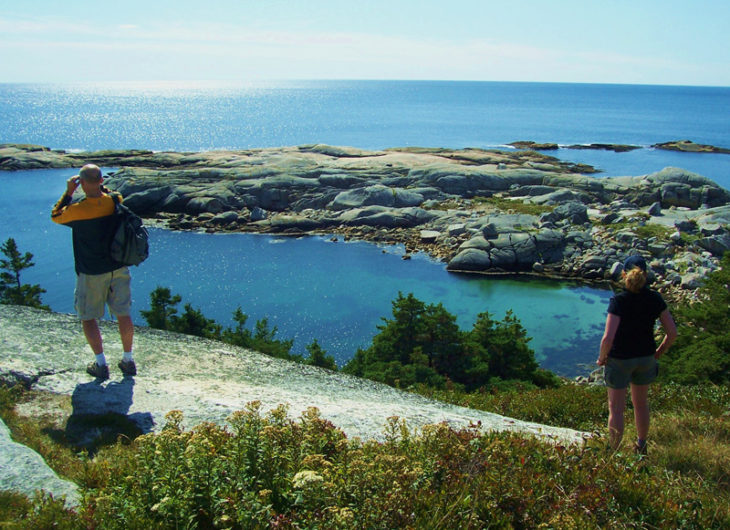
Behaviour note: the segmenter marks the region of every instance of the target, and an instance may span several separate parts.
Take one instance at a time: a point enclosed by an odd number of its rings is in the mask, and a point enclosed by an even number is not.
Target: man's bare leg
[[[132,352],[134,331],[133,323],[130,315],[125,315],[123,316],[117,316],[119,332],[124,352]]]
[[[103,353],[103,342],[101,333],[96,318],[91,320],[83,320],[82,323],[83,330],[87,341],[93,352],[96,355]]]

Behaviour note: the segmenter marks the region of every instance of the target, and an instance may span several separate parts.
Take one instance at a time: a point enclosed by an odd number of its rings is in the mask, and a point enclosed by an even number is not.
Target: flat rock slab
[[[0,489],[19,492],[31,497],[36,490],[44,490],[51,493],[58,498],[62,496],[66,496],[66,505],[70,507],[78,505],[79,495],[76,485],[72,482],[59,478],[53,470],[47,466],[41,455],[29,448],[12,440],[9,429],[0,419]]]
[[[111,374],[108,381],[96,381],[85,373],[85,366],[93,358],[83,336],[80,324],[75,316],[48,312],[17,306],[0,305],[0,380],[22,382],[33,389],[71,396],[72,412],[69,420],[110,413],[120,415],[132,422],[143,432],[157,432],[164,426],[166,413],[181,409],[187,428],[205,421],[223,423],[232,412],[243,409],[248,402],[259,400],[264,411],[285,403],[294,417],[313,406],[350,437],[379,440],[388,417],[404,418],[412,429],[444,421],[456,428],[480,423],[483,430],[514,431],[542,437],[561,443],[580,443],[588,434],[572,430],[526,422],[494,414],[446,404],[370,381],[318,368],[277,359],[245,349],[205,339],[140,327],[136,328],[135,351],[138,373],[136,377],[124,377],[116,366],[121,351],[115,323],[101,322]],[[3,464],[0,482],[6,484],[4,475],[13,471]]]

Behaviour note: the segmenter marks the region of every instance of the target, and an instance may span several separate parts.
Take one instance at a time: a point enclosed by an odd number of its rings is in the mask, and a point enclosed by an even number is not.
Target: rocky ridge
[[[76,167],[88,162],[121,169],[108,177],[107,186],[123,193],[127,205],[152,222],[179,230],[234,231],[299,235],[310,233],[405,244],[407,254],[421,250],[447,262],[449,271],[489,274],[527,274],[600,281],[616,279],[626,255],[640,253],[650,261],[656,285],[668,295],[685,296],[693,291],[701,279],[717,267],[719,257],[730,248],[730,192],[706,177],[677,168],[666,168],[650,175],[600,178],[586,176],[593,168],[568,163],[534,151],[508,151],[475,149],[399,148],[376,151],[321,145],[194,153],[135,151],[103,151],[87,153],[66,153],[35,146],[0,146],[0,168]]]
[[[396,416],[405,420],[411,429],[419,429],[428,424],[446,422],[456,428],[480,425],[480,429],[515,431],[563,443],[581,443],[587,433],[516,420],[495,414],[441,403],[378,383],[315,367],[285,361],[233,346],[196,337],[139,327],[135,331],[135,355],[139,375],[124,378],[114,365],[121,354],[115,324],[101,321],[101,328],[107,341],[106,352],[111,365],[111,380],[95,381],[85,373],[85,365],[92,358],[76,317],[17,306],[0,305],[0,384],[20,383],[33,390],[32,398],[16,405],[16,414],[41,420],[73,446],[91,449],[101,438],[115,442],[121,424],[138,433],[158,432],[165,425],[165,415],[172,410],[182,410],[186,429],[205,421],[224,423],[229,415],[254,401],[260,402],[263,413],[284,403],[293,418],[314,406],[349,437],[381,439],[389,417]],[[74,485],[57,477],[33,451],[12,441],[7,430],[0,421],[0,489],[10,489],[32,494],[35,489],[45,489],[57,495],[64,494],[72,504],[78,496]]]

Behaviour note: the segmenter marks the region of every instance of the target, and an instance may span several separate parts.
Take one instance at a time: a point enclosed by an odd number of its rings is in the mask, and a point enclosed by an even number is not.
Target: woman
[[[609,443],[614,450],[618,449],[623,435],[624,425],[624,412],[627,387],[631,384],[631,396],[638,439],[634,447],[635,452],[645,455],[649,424],[648,388],[658,374],[657,359],[665,353],[677,337],[676,326],[666,304],[659,293],[646,287],[647,279],[647,264],[641,256],[631,256],[625,261],[622,276],[626,290],[617,294],[610,300],[604,335],[602,339],[597,364],[604,367],[605,383],[608,390],[609,418]],[[654,328],[658,317],[666,334],[658,348],[654,339]]]

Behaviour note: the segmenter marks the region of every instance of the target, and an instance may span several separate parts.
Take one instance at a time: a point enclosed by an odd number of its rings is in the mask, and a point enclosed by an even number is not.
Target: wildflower
[[[338,510],[335,517],[338,522],[344,525],[351,524],[354,520],[354,513],[349,507],[343,507]]]
[[[224,526],[228,526],[231,524],[232,520],[230,516],[226,515],[223,515],[218,518],[216,526],[222,527]]]
[[[151,512],[156,512],[160,510],[160,508],[164,508],[166,504],[170,503],[170,498],[169,496],[165,496],[165,497],[151,507]]]
[[[267,489],[263,489],[258,492],[258,494],[262,501],[266,501],[273,494],[272,490]]]
[[[324,480],[322,476],[313,471],[309,470],[304,470],[299,472],[294,476],[293,480],[293,484],[295,488],[302,489],[306,487],[312,487],[321,484]]]

